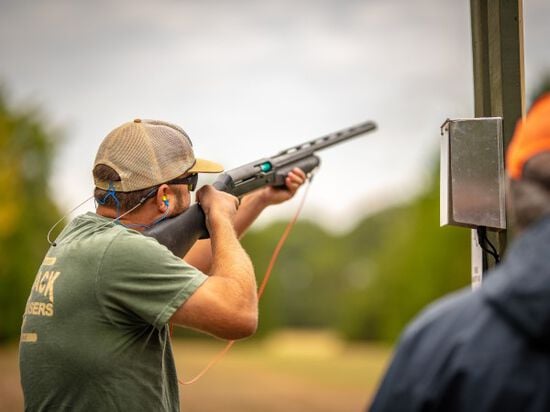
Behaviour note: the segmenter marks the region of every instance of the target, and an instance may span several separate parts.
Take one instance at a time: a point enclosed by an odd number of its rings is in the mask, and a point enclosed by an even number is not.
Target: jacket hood
[[[511,245],[503,263],[490,273],[481,290],[489,304],[509,323],[524,334],[535,343],[544,344],[550,344],[550,217],[546,217],[529,228],[517,239]]]

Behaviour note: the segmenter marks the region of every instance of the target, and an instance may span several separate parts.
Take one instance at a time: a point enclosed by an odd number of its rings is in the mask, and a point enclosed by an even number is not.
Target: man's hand
[[[233,222],[235,216],[239,205],[239,200],[234,196],[225,192],[219,191],[210,185],[206,185],[197,191],[196,198],[205,214],[207,227],[209,231],[219,223],[226,221]]]
[[[258,191],[252,193],[248,196],[258,196],[265,206],[274,205],[282,203],[292,198],[295,194],[301,185],[305,183],[306,179],[306,175],[300,168],[294,168],[287,176],[285,179],[285,183],[286,187],[282,188],[278,188],[271,186],[267,186],[258,190]]]

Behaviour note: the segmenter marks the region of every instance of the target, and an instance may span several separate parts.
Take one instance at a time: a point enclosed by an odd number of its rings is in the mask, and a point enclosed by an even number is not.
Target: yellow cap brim
[[[196,158],[195,164],[185,173],[218,173],[223,172],[224,168],[222,165],[208,160]]]

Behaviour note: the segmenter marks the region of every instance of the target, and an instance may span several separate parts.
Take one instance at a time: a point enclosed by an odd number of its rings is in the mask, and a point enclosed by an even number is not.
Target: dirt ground
[[[181,405],[183,411],[266,412],[301,412],[364,411],[373,394],[391,353],[391,348],[368,344],[346,345],[323,333],[299,332],[287,332],[265,341],[238,342],[220,362],[214,366],[196,383],[180,386]],[[224,343],[213,339],[208,341],[196,340],[174,342],[174,351],[180,380],[187,381],[194,377],[224,347]],[[23,401],[19,381],[16,346],[0,347],[0,412],[22,411]]]

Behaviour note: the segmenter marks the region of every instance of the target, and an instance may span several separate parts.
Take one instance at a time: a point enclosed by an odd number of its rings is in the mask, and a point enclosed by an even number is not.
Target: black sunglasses
[[[188,186],[188,190],[190,191],[194,191],[197,185],[198,181],[198,174],[195,173],[185,177],[181,177],[173,179],[166,183],[167,184],[185,184]]]

